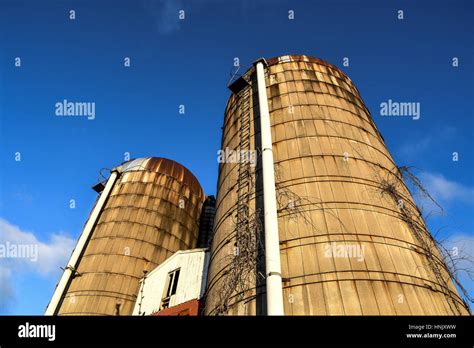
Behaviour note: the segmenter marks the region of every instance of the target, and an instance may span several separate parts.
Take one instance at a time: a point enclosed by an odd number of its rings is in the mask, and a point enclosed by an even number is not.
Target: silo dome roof
[[[169,159],[158,157],[144,157],[131,160],[123,163],[116,168],[122,173],[133,171],[150,171],[155,172],[169,176],[188,186],[204,200],[204,192],[198,180],[187,168],[175,161]]]

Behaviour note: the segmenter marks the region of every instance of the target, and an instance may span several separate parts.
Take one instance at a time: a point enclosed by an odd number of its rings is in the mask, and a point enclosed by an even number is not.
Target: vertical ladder
[[[237,207],[237,247],[241,247],[238,245],[239,238],[243,233],[247,233],[249,228],[249,208],[251,185],[250,140],[250,124],[251,120],[250,113],[250,102],[251,86],[249,85],[241,90],[238,95],[239,99],[240,118],[239,131],[239,145],[240,161],[238,161],[238,169],[237,188],[238,192]]]
[[[250,210],[249,205],[252,182],[251,171],[250,154],[250,127],[251,123],[250,106],[250,102],[252,90],[251,86],[244,76],[240,76],[231,83],[228,87],[232,92],[236,98],[236,113],[238,113],[238,129],[239,143],[235,150],[238,152],[239,158],[237,162],[237,181],[236,185],[237,193],[237,198],[235,214],[235,234],[234,253],[232,261],[227,270],[227,275],[223,280],[222,287],[220,290],[220,301],[216,309],[217,314],[224,314],[228,312],[231,298],[233,294],[246,286],[245,281],[245,275],[248,267],[252,265],[250,261],[252,246],[252,238],[250,224]]]

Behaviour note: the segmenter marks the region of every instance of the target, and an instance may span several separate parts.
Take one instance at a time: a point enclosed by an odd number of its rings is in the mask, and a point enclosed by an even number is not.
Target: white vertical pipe
[[[93,228],[94,227],[106,200],[118,176],[118,171],[113,170],[102,193],[101,194],[79,238],[76,246],[57,286],[45,312],[45,315],[55,315],[66,288],[73,273],[77,266],[77,263],[82,252],[88,241]]]
[[[260,118],[262,156],[263,184],[264,206],[264,224],[265,246],[266,280],[267,315],[284,315],[280,254],[278,223],[274,168],[272,146],[271,127],[266,88],[264,69],[264,60],[262,59],[256,62],[258,94]]]

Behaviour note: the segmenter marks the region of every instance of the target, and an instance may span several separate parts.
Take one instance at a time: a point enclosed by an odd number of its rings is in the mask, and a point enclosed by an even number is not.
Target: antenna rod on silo
[[[261,139],[262,155],[263,186],[264,206],[264,224],[265,246],[266,282],[267,315],[284,315],[281,269],[279,238],[277,208],[275,182],[271,129],[270,117],[269,113],[264,70],[267,64],[264,58],[259,58],[254,64],[256,68],[257,76],[258,96],[260,116]]]
[[[80,257],[88,241],[92,231],[99,217],[103,207],[119,174],[118,169],[113,169],[104,189],[91,213],[91,214],[79,238],[76,246],[73,251],[69,261],[64,271],[49,303],[45,311],[45,315],[56,315],[58,312],[60,304],[65,292],[66,288],[74,274]]]

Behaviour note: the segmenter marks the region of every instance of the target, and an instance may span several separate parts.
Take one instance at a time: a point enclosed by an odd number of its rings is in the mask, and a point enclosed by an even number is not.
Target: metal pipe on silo
[[[45,315],[55,315],[59,304],[63,296],[67,286],[77,266],[77,262],[85,247],[102,209],[119,174],[117,170],[112,170],[111,174],[102,193],[99,198],[86,224],[75,248],[60,280],[57,286],[50,302],[45,312]]]
[[[279,238],[277,208],[273,157],[272,146],[271,126],[265,80],[264,67],[266,64],[265,59],[261,58],[255,62],[257,75],[258,96],[260,116],[262,157],[263,185],[264,213],[265,258],[266,270],[266,281],[267,315],[284,315],[281,269]]]

